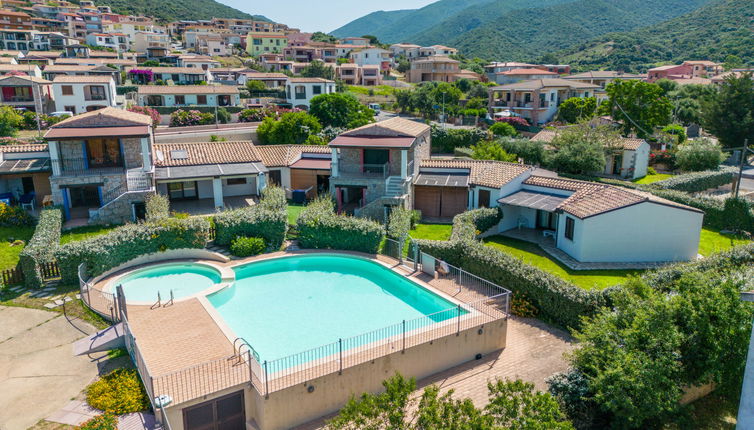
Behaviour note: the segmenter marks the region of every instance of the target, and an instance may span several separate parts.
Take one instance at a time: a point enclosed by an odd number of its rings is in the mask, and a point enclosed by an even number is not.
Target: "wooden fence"
[[[24,283],[25,277],[23,272],[19,266],[15,266],[17,267],[0,271],[0,284],[3,286],[19,285]],[[47,282],[60,279],[61,275],[59,266],[56,261],[51,261],[40,265],[43,282]]]

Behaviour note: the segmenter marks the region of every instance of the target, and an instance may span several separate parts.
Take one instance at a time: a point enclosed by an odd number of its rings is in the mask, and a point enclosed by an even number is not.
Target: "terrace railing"
[[[93,287],[86,273],[85,263],[81,263],[78,267],[78,275],[80,287],[80,296],[82,301],[93,311],[103,317],[114,323],[120,322],[120,314],[121,314],[115,294],[104,292]]]
[[[162,375],[150,374],[130,330],[124,311],[122,316],[130,340],[127,345],[151,396],[169,395],[176,405],[222,390],[248,383],[252,384],[258,392],[265,395],[333,373],[341,373],[346,369],[394,353],[401,353],[413,347],[482,326],[509,317],[510,291],[417,250],[411,245],[409,252],[421,277],[431,274],[430,284],[453,295],[459,303],[446,309],[414,319],[400,321],[385,327],[351,337],[335,339],[330,343],[309,350],[272,360],[265,360],[244,339],[236,339],[232,355]],[[389,238],[386,245],[390,250],[386,253],[400,257],[404,248]],[[85,288],[82,280],[82,298],[96,290]]]

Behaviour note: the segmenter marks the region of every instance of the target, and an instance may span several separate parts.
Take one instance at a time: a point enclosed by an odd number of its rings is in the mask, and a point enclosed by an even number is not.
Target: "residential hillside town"
[[[1,0],[0,5],[0,397],[0,430],[86,430],[481,429],[727,428],[754,429],[754,242],[754,63],[717,52],[633,68],[592,67],[546,51],[524,63],[519,54],[479,59],[464,45],[385,43],[368,34],[309,32],[261,17],[168,20],[135,13],[139,7],[81,1]],[[456,6],[441,0],[419,11],[457,13]]]

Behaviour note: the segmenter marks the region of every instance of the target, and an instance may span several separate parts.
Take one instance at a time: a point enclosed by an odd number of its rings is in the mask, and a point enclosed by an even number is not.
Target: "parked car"
[[[53,112],[48,116],[54,117],[73,116],[73,112],[69,111],[55,111],[57,112]]]
[[[378,103],[371,103],[367,106],[374,111],[375,115],[378,115],[381,111],[381,105]]]

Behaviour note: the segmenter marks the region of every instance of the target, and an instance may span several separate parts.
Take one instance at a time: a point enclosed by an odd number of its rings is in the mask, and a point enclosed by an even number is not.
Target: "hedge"
[[[309,204],[300,214],[297,223],[299,234],[299,243],[302,248],[349,250],[372,254],[376,254],[385,235],[383,227],[378,223],[365,219],[335,214],[333,202],[328,198],[321,198]]]
[[[85,263],[88,276],[97,276],[120,265],[143,255],[161,252],[172,249],[204,248],[209,238],[209,221],[203,218],[198,218],[178,219],[173,218],[139,224],[131,224],[120,227],[107,234],[86,240],[69,243],[59,248],[55,253],[60,269],[63,283],[76,283],[79,263]]]
[[[453,219],[453,224],[451,236],[451,240],[474,240],[478,235],[487,231],[499,223],[502,219],[502,212],[497,208],[482,208],[469,211],[456,215]]]
[[[524,295],[539,311],[539,316],[545,320],[565,328],[578,329],[581,323],[581,317],[593,315],[602,307],[607,305],[610,289],[600,291],[584,290],[556,276],[523,262],[517,258],[477,241],[440,241],[418,240],[414,241],[422,251],[499,285],[515,293]]]
[[[665,189],[669,189],[688,192],[699,192],[729,184],[733,181],[736,169],[729,167],[725,167],[717,170],[690,173],[674,176],[668,179],[653,183],[652,185]]]
[[[241,209],[222,212],[214,217],[216,232],[215,243],[225,246],[231,245],[234,240],[240,237],[258,237],[264,239],[267,246],[273,250],[278,250],[284,241],[287,228],[287,203],[284,189],[277,187],[267,187],[262,193],[262,197],[257,205]]]
[[[55,252],[59,246],[61,234],[62,222],[62,211],[58,208],[42,209],[34,234],[26,246],[21,252],[19,256],[19,264],[24,275],[26,287],[40,287],[44,284],[41,269],[41,265],[53,261]]]
[[[125,95],[129,93],[136,92],[138,91],[138,86],[119,86],[117,87],[116,88],[116,94],[119,95]]]

